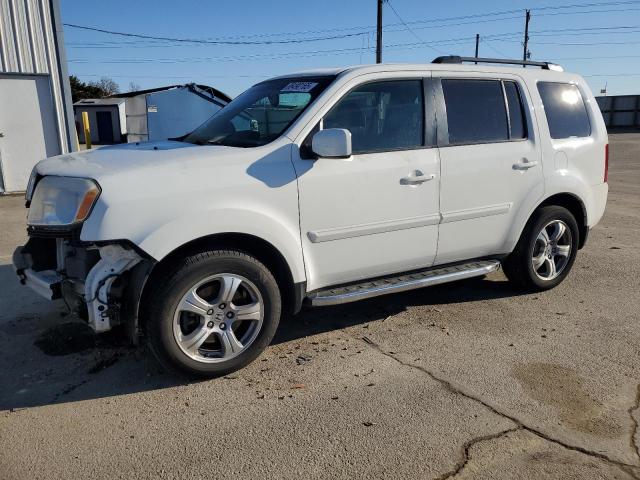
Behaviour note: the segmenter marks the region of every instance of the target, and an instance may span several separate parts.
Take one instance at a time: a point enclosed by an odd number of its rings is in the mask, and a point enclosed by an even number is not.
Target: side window
[[[354,154],[368,152],[415,148],[424,145],[424,111],[423,88],[421,80],[402,80],[398,81],[384,81],[366,84],[358,87],[346,94],[323,118],[323,128],[344,128],[352,133],[352,148]]]
[[[516,83],[512,81],[504,81],[503,83],[507,100],[509,117],[510,139],[522,139],[527,138],[526,120],[524,114],[523,104],[519,89]]]
[[[505,141],[509,139],[507,115],[501,82],[497,80],[453,79],[443,79],[442,84],[448,123],[449,143],[453,145],[458,144],[487,143]]]
[[[572,137],[588,137],[591,133],[591,128],[588,115],[584,101],[578,88],[572,84],[548,82],[538,82],[538,88],[544,107],[545,113],[549,127],[552,139],[560,139]]]

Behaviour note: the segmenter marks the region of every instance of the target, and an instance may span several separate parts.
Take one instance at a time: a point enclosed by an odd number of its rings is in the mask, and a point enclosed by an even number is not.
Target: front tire
[[[562,282],[571,270],[577,254],[579,241],[579,231],[577,223],[573,215],[565,207],[555,206],[546,206],[537,210],[527,224],[514,250],[503,263],[503,269],[508,279],[515,284],[529,291],[541,291],[553,288]]]
[[[189,375],[203,377],[214,377],[228,374],[249,364],[268,346],[276,331],[281,313],[281,298],[277,283],[271,273],[259,260],[244,252],[231,250],[212,250],[190,255],[168,267],[167,272],[153,284],[144,309],[146,315],[145,324],[149,347],[164,367],[177,369]]]

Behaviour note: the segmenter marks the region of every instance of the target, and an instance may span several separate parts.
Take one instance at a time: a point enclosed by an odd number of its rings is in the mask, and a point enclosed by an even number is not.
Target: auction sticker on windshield
[[[282,92],[309,92],[319,83],[313,82],[291,82],[281,89]]]

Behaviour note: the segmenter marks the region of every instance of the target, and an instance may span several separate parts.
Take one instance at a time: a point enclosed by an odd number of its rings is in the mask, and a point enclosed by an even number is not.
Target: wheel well
[[[581,200],[577,197],[568,193],[560,193],[550,197],[540,204],[538,208],[551,205],[554,205],[563,207],[570,211],[575,218],[579,229],[579,238],[578,247],[581,249],[584,245],[586,240],[588,227],[587,224],[586,210]]]
[[[156,264],[155,264],[148,277],[140,298],[140,312],[146,304],[146,295],[152,290],[151,286],[162,278],[166,269],[177,259],[206,250],[219,249],[227,249],[240,250],[253,256],[264,264],[274,275],[282,296],[283,306],[283,314],[293,314],[298,312],[301,301],[298,285],[294,284],[291,271],[283,255],[270,243],[258,237],[246,234],[234,233],[224,233],[211,235],[194,240],[177,248]],[[140,315],[141,320],[145,315]]]

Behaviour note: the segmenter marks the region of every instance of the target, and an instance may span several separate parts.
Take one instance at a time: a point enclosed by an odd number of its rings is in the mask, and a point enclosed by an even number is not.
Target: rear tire
[[[514,250],[503,262],[503,269],[508,279],[517,286],[529,291],[541,291],[553,288],[562,282],[571,270],[577,254],[579,241],[579,229],[573,214],[563,207],[557,206],[546,206],[537,210],[529,220]]]
[[[212,250],[191,255],[172,264],[154,284],[143,307],[148,345],[163,366],[170,369],[176,369],[191,376],[214,377],[225,375],[242,368],[254,360],[268,346],[276,331],[281,316],[281,298],[277,283],[271,273],[259,260],[241,251],[229,250]]]

